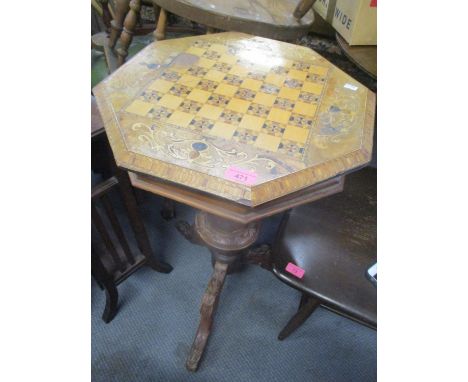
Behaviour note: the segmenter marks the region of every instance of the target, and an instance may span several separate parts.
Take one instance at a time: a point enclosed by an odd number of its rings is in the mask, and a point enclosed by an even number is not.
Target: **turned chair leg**
[[[115,16],[113,20],[111,20],[110,24],[111,26],[110,30],[110,34],[108,43],[110,48],[113,49],[115,46],[118,39],[119,38],[123,28],[123,22],[126,15],[129,9],[129,4],[130,0],[114,0],[115,8],[115,13],[114,11]]]
[[[165,9],[161,8],[159,14],[159,16],[156,29],[155,28],[154,36],[156,41],[160,41],[165,39],[166,26],[167,22],[167,13]]]
[[[278,336],[278,340],[283,340],[286,338],[304,323],[307,319],[315,310],[320,304],[320,301],[303,293],[301,299],[297,313],[292,317],[286,325],[281,331]]]
[[[130,9],[125,18],[123,30],[120,36],[120,46],[117,50],[118,58],[118,68],[125,62],[132,39],[137,22],[141,6],[141,0],[131,0],[129,5]]]

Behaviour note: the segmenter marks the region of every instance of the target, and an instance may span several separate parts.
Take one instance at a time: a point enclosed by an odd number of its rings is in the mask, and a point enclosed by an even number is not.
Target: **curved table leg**
[[[214,267],[214,271],[208,285],[202,300],[200,311],[201,316],[199,326],[186,363],[186,368],[190,371],[196,371],[198,367],[210,334],[214,316],[227,272],[228,265],[217,261]]]

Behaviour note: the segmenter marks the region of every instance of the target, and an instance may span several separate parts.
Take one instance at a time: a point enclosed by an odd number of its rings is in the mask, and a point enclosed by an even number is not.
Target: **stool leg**
[[[292,317],[286,325],[281,331],[278,336],[278,340],[283,340],[296,330],[300,326],[301,326],[320,304],[320,301],[316,299],[309,296],[305,297],[304,293],[303,295],[297,313]]]

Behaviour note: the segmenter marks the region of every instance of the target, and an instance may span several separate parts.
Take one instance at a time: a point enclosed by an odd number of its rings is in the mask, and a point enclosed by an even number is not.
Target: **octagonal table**
[[[226,274],[242,269],[244,263],[255,263],[269,269],[268,247],[249,249],[257,239],[262,219],[342,190],[345,174],[367,164],[371,158],[376,95],[308,48],[240,33],[226,32],[157,42],[150,45],[96,87],[94,91],[116,161],[119,166],[130,171],[133,186],[189,205],[199,210],[193,225],[183,222],[178,222],[178,229],[191,242],[209,247],[215,269],[202,301],[200,324],[186,364],[189,371],[197,369],[210,333],[214,314]]]

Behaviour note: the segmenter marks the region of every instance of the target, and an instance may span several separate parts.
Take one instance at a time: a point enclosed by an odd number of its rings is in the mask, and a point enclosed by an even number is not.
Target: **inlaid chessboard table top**
[[[114,155],[119,166],[144,174],[157,177],[250,206],[255,206],[350,171],[369,162],[371,157],[375,106],[375,94],[308,48],[240,33],[226,32],[157,42],[150,45],[97,86],[94,91]]]

